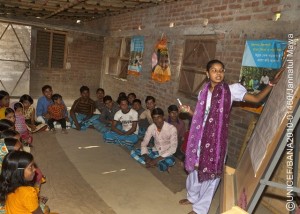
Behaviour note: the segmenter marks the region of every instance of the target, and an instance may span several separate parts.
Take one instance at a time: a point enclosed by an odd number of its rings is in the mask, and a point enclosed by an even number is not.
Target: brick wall
[[[101,73],[103,42],[103,37],[93,36],[85,34],[72,33],[70,32],[67,37],[67,61],[70,66],[69,69],[50,70],[44,69],[31,69],[30,93],[34,98],[41,96],[41,89],[43,85],[48,84],[52,86],[54,91],[62,95],[67,105],[71,105],[74,100],[80,96],[79,88],[83,85],[87,85],[90,89],[91,97],[95,99],[96,90],[99,86]]]
[[[216,57],[225,63],[226,71],[226,82],[238,82],[245,42],[246,40],[255,39],[275,38],[280,39],[287,39],[287,32],[299,33],[299,29],[296,29],[290,24],[297,19],[297,12],[299,12],[299,4],[296,0],[292,1],[266,0],[254,0],[250,1],[234,0],[212,1],[207,0],[199,1],[186,0],[171,4],[166,4],[153,8],[140,10],[101,20],[100,23],[105,23],[110,36],[106,37],[104,44],[104,57],[111,56],[113,51],[112,46],[113,38],[126,36],[141,35],[145,36],[145,46],[142,75],[138,78],[130,76],[125,82],[114,79],[111,75],[104,74],[102,79],[101,86],[105,87],[106,93],[116,98],[120,91],[128,92],[135,92],[140,99],[144,100],[145,96],[151,95],[157,98],[157,105],[165,109],[165,111],[168,105],[176,103],[176,98],[180,98],[183,102],[195,107],[195,101],[178,92],[180,69],[184,47],[185,35],[199,35],[214,34],[218,35],[218,39]],[[167,35],[169,43],[170,64],[172,73],[171,81],[167,83],[161,84],[155,82],[150,79],[151,64],[151,56],[155,43],[163,32]],[[253,115],[238,108],[233,108],[231,117],[228,156],[227,164],[234,167],[243,141],[248,128],[249,121]],[[272,20],[275,12],[282,11],[282,18],[276,22]],[[175,22],[175,27],[169,29],[169,22]],[[137,29],[139,25],[142,26],[142,31]],[[204,24],[208,21],[207,25]]]

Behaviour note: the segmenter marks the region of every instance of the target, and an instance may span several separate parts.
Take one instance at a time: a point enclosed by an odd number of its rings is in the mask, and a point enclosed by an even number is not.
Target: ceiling
[[[130,12],[139,9],[152,7],[163,4],[178,1],[176,0],[0,0],[0,18],[16,19],[21,20],[32,20],[40,22],[45,21],[78,21],[76,20],[84,21],[88,21],[104,17],[117,15],[118,14]]]

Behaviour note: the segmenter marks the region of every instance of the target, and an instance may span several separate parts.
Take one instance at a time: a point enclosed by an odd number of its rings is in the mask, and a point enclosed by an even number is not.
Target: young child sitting
[[[7,214],[18,213],[26,214],[33,213],[38,214],[49,213],[49,208],[42,210],[39,203],[39,189],[34,187],[34,178],[36,169],[33,157],[31,154],[23,151],[14,151],[9,153],[4,157],[0,179],[0,203],[5,205],[5,210]]]
[[[177,132],[176,128],[172,125],[164,122],[164,114],[163,110],[159,108],[155,108],[152,112],[152,118],[154,123],[149,126],[147,130],[144,138],[141,144],[141,149],[136,149],[131,152],[131,156],[139,162],[146,165],[147,168],[157,166],[160,171],[169,171],[169,167],[173,166],[175,163],[175,159],[172,155],[176,152],[178,141]],[[152,148],[147,147],[152,136],[154,139],[154,147]]]
[[[49,119],[48,120],[48,125],[50,129],[54,134],[56,131],[54,127],[54,121],[59,122],[61,125],[63,134],[67,134],[68,133],[66,129],[66,121],[69,119],[65,115],[66,108],[62,101],[62,96],[59,94],[56,94],[52,95],[53,104],[49,105],[48,108]]]
[[[0,119],[5,119],[9,120],[15,124],[15,113],[13,109],[8,107],[3,107],[5,108],[1,108],[0,111]]]
[[[33,104],[33,100],[31,96],[26,94],[25,94],[20,97],[19,102],[23,104],[24,110],[23,115],[24,113],[25,119],[25,121],[27,125],[29,130],[32,132],[36,132],[40,130],[43,130],[47,128],[47,124],[39,122],[36,121],[35,114],[36,114],[35,109],[32,105]]]
[[[22,103],[18,102],[14,104],[15,116],[16,119],[15,124],[15,130],[19,133],[20,133],[21,138],[24,145],[27,146],[25,145],[31,146],[33,139],[30,133],[27,128],[26,122],[25,121],[25,117],[23,114],[23,107]]]

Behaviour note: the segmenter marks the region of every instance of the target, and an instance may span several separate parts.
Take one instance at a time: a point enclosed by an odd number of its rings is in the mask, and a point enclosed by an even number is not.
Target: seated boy
[[[133,148],[134,144],[136,144],[138,140],[138,135],[137,137],[138,129],[138,114],[134,109],[130,109],[128,103],[127,97],[120,97],[119,100],[120,110],[114,115],[114,119],[112,123],[111,130],[111,131],[104,133],[103,136],[105,142],[119,144],[125,146],[130,150]],[[118,122],[122,124],[122,128],[120,130],[117,126]]]
[[[147,119],[139,119],[138,126],[139,124],[139,132],[138,134],[139,138],[143,138],[147,129],[149,126],[150,125]],[[141,102],[141,100],[137,99],[134,99],[132,103],[132,108],[137,111],[139,116],[146,110],[142,107]]]
[[[136,149],[131,152],[131,156],[139,162],[146,165],[147,168],[157,166],[160,171],[169,171],[169,167],[173,166],[175,163],[175,159],[172,155],[176,152],[178,141],[177,132],[176,128],[172,125],[164,122],[164,113],[162,109],[157,108],[152,111],[152,118],[154,123],[149,126],[147,130],[144,138],[141,144],[141,149]],[[154,139],[154,147],[151,148],[147,147],[152,136]]]
[[[186,133],[186,129],[185,124],[183,121],[184,120],[179,119],[178,115],[179,111],[177,106],[175,105],[171,105],[168,107],[168,111],[169,115],[167,120],[165,121],[172,125],[176,127],[178,135],[178,147],[176,152],[174,155],[183,162],[185,154],[180,150],[182,145],[184,141],[184,138]]]
[[[105,107],[105,104],[103,100],[105,93],[104,89],[100,88],[98,88],[96,92],[97,100],[96,99],[95,104],[96,110],[97,108],[99,112],[102,113]]]
[[[89,88],[86,86],[82,86],[80,89],[81,97],[74,101],[70,111],[70,121],[72,125],[72,128],[76,128],[78,130],[85,130],[89,127],[99,123],[99,115],[94,115],[93,113],[95,110],[95,105],[94,101],[90,98]]]
[[[116,112],[120,110],[119,105],[113,101],[111,96],[108,95],[103,98],[103,101],[105,105],[105,106],[103,110],[99,116],[99,119],[100,123],[96,125],[94,125],[95,129],[97,129],[99,132],[104,133],[110,131],[110,128],[114,119],[114,116]]]
[[[147,119],[149,123],[150,124],[154,123],[153,122],[151,114],[154,108],[155,110],[156,106],[155,99],[153,96],[147,96],[145,100],[146,105],[147,109],[141,114],[139,118],[142,119]]]

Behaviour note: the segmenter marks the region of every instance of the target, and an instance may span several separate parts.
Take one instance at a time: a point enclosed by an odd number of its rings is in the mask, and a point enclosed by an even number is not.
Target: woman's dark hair
[[[208,62],[206,67],[207,71],[209,71],[213,64],[221,64],[224,70],[225,68],[225,67],[223,63],[224,62],[222,62],[219,60],[213,59],[215,60],[212,60]]]
[[[11,121],[7,119],[1,119],[0,122],[0,131],[4,131],[10,129],[14,127],[14,123]]]
[[[17,131],[9,129],[7,129],[1,132],[1,139],[4,138],[11,138],[12,136],[12,138],[16,136],[16,135],[20,135],[19,134]]]
[[[4,138],[4,142],[7,148],[8,152],[16,151],[14,149],[15,145],[19,142],[19,140],[12,137],[6,137],[8,138]]]
[[[9,96],[9,93],[3,90],[0,90],[0,100],[2,100],[5,96]]]
[[[80,93],[84,93],[82,92],[87,91],[89,92],[89,88],[86,86],[82,86],[80,89]]]
[[[33,104],[33,100],[31,96],[27,94],[25,94],[21,96],[19,100],[19,102],[24,103],[24,101],[29,101],[30,104]]]
[[[155,98],[152,96],[147,96],[145,100],[145,104],[146,103],[148,102],[146,101],[153,100],[153,102],[155,102]]]
[[[62,99],[62,96],[59,94],[53,94],[51,98],[53,101],[53,102],[58,99],[60,99],[58,98]]]
[[[104,95],[103,102],[105,103],[107,101],[112,101],[112,97],[108,95],[106,95],[105,97]]]
[[[6,116],[11,113],[15,113],[15,112],[11,107],[10,109],[9,107],[5,109],[5,116]]]
[[[168,113],[169,113],[173,111],[177,111],[178,112],[179,111],[177,105],[170,105],[168,108]]]
[[[151,116],[154,117],[152,116],[156,115],[164,116],[164,113],[162,109],[160,108],[156,108],[152,110]]]
[[[15,151],[8,153],[4,158],[4,159],[2,163],[2,170],[0,176],[0,202],[4,203],[7,195],[10,193],[15,191],[18,187],[23,186],[33,186],[33,181],[26,181],[24,177],[24,171],[27,166],[33,161],[33,157],[31,154],[24,151]]]
[[[52,87],[49,85],[44,85],[42,88],[42,92],[43,92],[48,89],[52,90]]]
[[[14,110],[18,110],[16,109],[21,108],[23,109],[23,104],[20,102],[18,102],[14,104]]]

